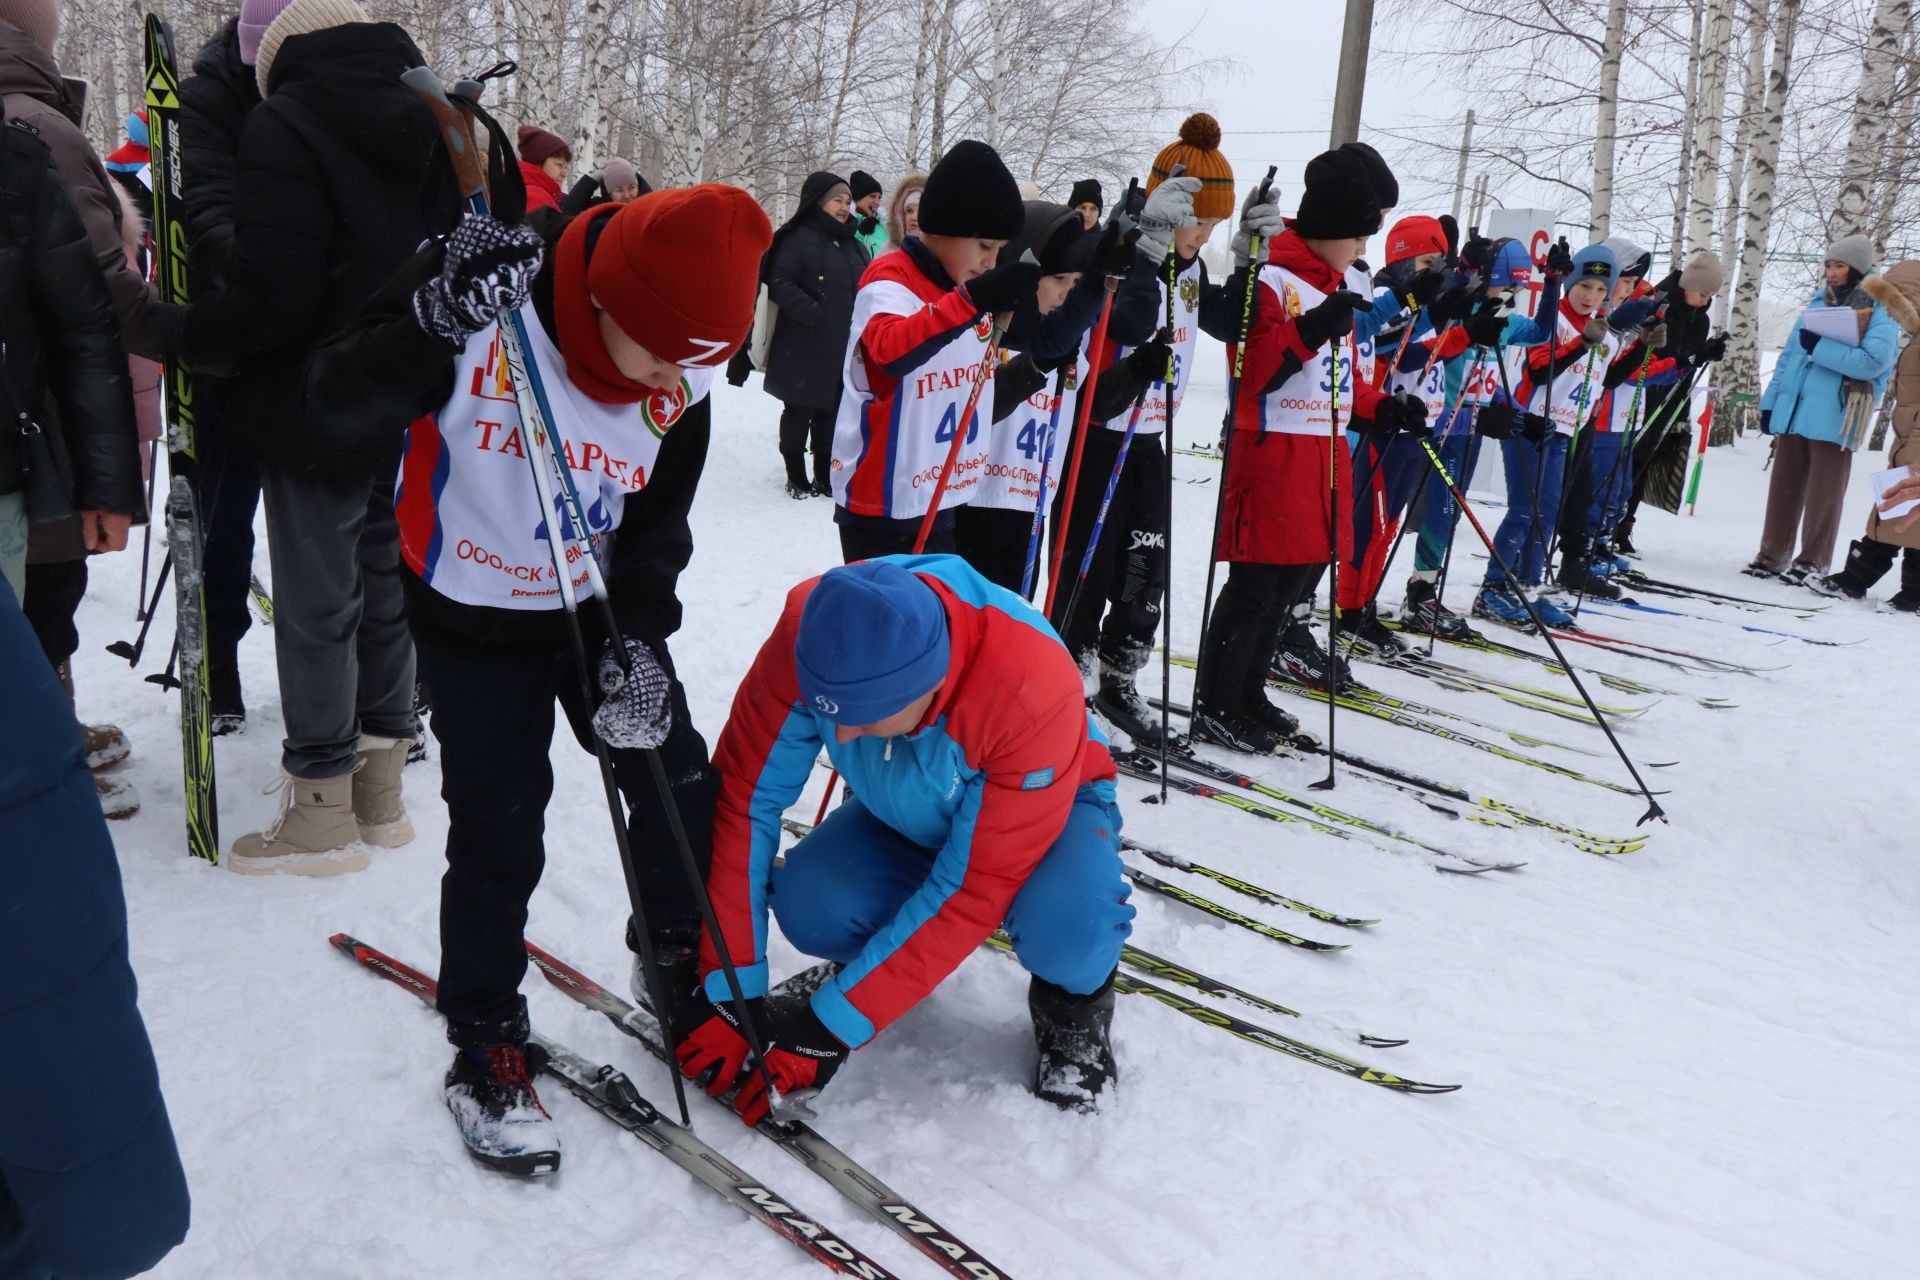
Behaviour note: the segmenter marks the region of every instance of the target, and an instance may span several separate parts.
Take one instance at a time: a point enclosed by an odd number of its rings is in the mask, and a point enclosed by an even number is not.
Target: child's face
[[[1004,240],[922,233],[921,239],[938,258],[950,277],[959,285],[979,276],[994,266],[999,252],[1008,242]]]
[[[1062,305],[1069,293],[1082,277],[1080,272],[1050,274],[1041,278],[1038,288],[1037,299],[1039,313],[1044,315],[1052,312]]]
[[[1602,280],[1584,280],[1574,286],[1567,294],[1567,300],[1571,309],[1581,316],[1592,315],[1608,297],[1609,291],[1607,283]]]
[[[1416,271],[1428,270],[1439,265],[1443,261],[1445,254],[1438,252],[1420,254],[1413,259],[1413,266]]]
[[[1343,272],[1365,252],[1368,237],[1352,237],[1337,239],[1307,239],[1303,241],[1311,253],[1337,272]]]
[[[1177,228],[1174,233],[1174,244],[1176,253],[1183,259],[1190,259],[1196,256],[1223,219],[1200,219],[1193,226]]]
[[[915,191],[907,196],[901,205],[902,235],[915,235],[919,234],[918,211],[921,197],[919,192]]]
[[[1639,277],[1627,277],[1623,276],[1618,279],[1612,290],[1609,307],[1617,307],[1626,301],[1640,282]]]
[[[669,390],[679,385],[684,371],[678,366],[655,356],[621,329],[614,319],[595,304],[599,331],[603,345],[619,372],[632,381],[657,391]]]
[[[1683,300],[1687,306],[1697,309],[1702,309],[1708,306],[1712,300],[1712,296],[1701,291],[1683,287],[1682,294]]]
[[[863,216],[873,215],[880,205],[882,200],[882,193],[870,193],[859,200],[855,206],[857,212]]]
[[[1073,211],[1081,216],[1084,226],[1088,229],[1092,229],[1098,225],[1100,217],[1100,206],[1088,200],[1072,207]]]

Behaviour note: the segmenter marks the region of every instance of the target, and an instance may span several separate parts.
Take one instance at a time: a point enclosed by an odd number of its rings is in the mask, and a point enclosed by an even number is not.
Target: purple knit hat
[[[242,61],[250,66],[255,65],[262,37],[275,18],[291,4],[293,0],[243,0],[238,19],[238,37]]]

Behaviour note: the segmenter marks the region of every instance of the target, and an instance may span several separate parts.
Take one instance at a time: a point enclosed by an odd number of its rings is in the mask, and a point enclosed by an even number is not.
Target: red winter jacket
[[[518,162],[526,189],[526,211],[530,213],[543,208],[559,209],[563,193],[557,182],[540,166],[522,160]]]

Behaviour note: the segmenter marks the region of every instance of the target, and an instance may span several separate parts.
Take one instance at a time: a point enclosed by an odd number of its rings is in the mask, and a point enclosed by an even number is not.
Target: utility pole
[[[1344,28],[1333,112],[1330,145],[1334,148],[1358,140],[1373,17],[1373,0],[1347,0]]]
[[[1463,197],[1465,192],[1468,161],[1475,118],[1473,110],[1469,108],[1466,112],[1457,166],[1452,209],[1452,215],[1457,224],[1461,214]]]

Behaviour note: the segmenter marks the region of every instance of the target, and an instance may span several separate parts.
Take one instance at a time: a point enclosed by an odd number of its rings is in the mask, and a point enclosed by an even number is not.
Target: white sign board
[[[1492,239],[1509,238],[1517,240],[1526,247],[1536,270],[1536,277],[1528,287],[1525,308],[1527,315],[1534,313],[1539,293],[1543,285],[1543,274],[1548,250],[1554,241],[1554,228],[1560,217],[1556,210],[1500,208],[1491,212],[1482,233]]]

